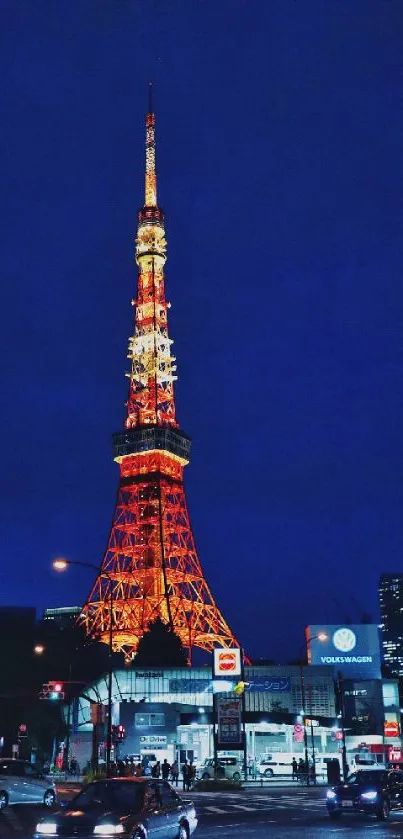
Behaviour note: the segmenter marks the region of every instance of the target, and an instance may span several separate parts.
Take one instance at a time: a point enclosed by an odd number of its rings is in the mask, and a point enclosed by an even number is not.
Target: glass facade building
[[[391,675],[397,677],[403,676],[403,573],[386,573],[381,575],[379,583],[379,598],[381,621],[380,626],[384,661],[388,668]]]

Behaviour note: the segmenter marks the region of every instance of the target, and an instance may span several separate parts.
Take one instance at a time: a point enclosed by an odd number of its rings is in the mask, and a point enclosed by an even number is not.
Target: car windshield
[[[141,783],[137,783],[113,781],[107,782],[97,782],[90,784],[81,791],[70,803],[70,808],[79,809],[84,809],[102,806],[115,810],[130,811],[138,811],[142,809],[145,785]]]
[[[370,784],[383,783],[387,780],[388,774],[386,771],[378,770],[368,770],[366,771],[359,771],[357,774],[357,779],[360,784]]]

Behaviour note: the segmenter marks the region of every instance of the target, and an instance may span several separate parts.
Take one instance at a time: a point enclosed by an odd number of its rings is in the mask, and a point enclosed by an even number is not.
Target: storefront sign
[[[214,676],[237,676],[241,675],[241,652],[239,648],[230,649],[224,648],[216,648],[214,651]]]
[[[212,688],[210,679],[169,679],[169,691],[172,693],[190,693],[211,692]]]
[[[398,722],[392,721],[384,721],[384,733],[385,737],[399,737],[400,732],[400,728]]]
[[[393,761],[400,762],[401,762],[402,758],[402,751],[400,748],[396,748],[391,746],[387,746],[386,748],[388,753],[388,759],[391,763]]]
[[[290,677],[280,678],[259,677],[257,678],[250,679],[249,684],[248,692],[267,692],[271,693],[286,692],[290,692]]]
[[[161,671],[136,671],[135,674],[136,678],[143,679],[159,678],[163,678],[165,672]]]
[[[139,739],[141,747],[147,746],[151,746],[155,748],[161,748],[167,745],[167,736],[161,735],[141,735]]]
[[[221,749],[225,748],[242,749],[242,700],[238,698],[231,699],[217,698],[216,703],[218,728],[217,739],[217,748]]]

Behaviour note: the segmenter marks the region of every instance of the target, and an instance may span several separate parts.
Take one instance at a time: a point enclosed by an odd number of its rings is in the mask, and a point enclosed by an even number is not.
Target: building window
[[[165,717],[164,713],[135,713],[134,720],[135,728],[154,727],[158,726],[163,727],[165,726]]]

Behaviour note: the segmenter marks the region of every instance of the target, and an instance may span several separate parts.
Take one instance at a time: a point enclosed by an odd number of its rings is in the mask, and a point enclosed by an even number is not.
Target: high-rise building
[[[379,597],[381,621],[380,626],[384,661],[393,676],[403,676],[403,573],[386,573],[381,575],[379,585]]]
[[[124,430],[114,435],[114,458],[120,469],[120,480],[116,507],[107,547],[98,576],[83,608],[81,619],[89,635],[112,645],[114,650],[123,651],[128,659],[133,657],[141,637],[153,621],[160,617],[179,636],[191,659],[194,646],[210,652],[215,646],[234,647],[239,645],[218,608],[203,573],[194,541],[183,484],[183,469],[189,463],[190,439],[179,427],[174,396],[176,365],[168,330],[168,304],[165,293],[166,244],[164,214],[158,203],[155,158],[155,118],[150,100],[146,121],[145,200],[139,212],[135,252],[139,272],[136,298],[132,302],[135,307],[134,331],[129,343],[130,369],[127,374],[129,383]]]

